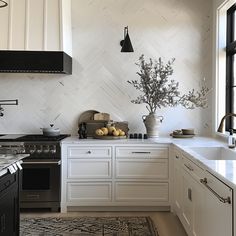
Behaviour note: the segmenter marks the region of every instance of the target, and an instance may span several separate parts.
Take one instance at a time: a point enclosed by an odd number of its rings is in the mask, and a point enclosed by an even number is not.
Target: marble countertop
[[[61,143],[66,144],[78,144],[82,145],[95,144],[102,144],[100,145],[108,144],[112,144],[116,145],[119,144],[123,145],[136,144],[155,144],[156,139],[117,139],[111,140],[95,139],[91,138],[85,139],[80,139],[76,136],[71,136],[62,140]],[[159,143],[165,144],[169,144],[172,142],[168,139],[166,139],[166,140],[162,138]]]
[[[7,173],[8,168],[14,164],[20,161],[26,157],[30,155],[28,154],[18,154],[14,155],[6,154],[0,154],[0,176],[5,175],[3,174]]]
[[[120,145],[130,144],[174,144],[186,146],[190,145],[191,146],[201,146],[205,144],[210,145],[224,145],[224,142],[221,141],[213,138],[207,137],[198,137],[198,136],[191,138],[179,138],[165,137],[161,137],[153,139],[127,139],[109,140],[95,139],[91,138],[85,139],[79,139],[78,136],[71,136],[62,140],[61,143],[66,144],[115,144],[113,145],[122,144]]]
[[[186,157],[190,157],[192,161],[199,165],[204,169],[208,171],[227,184],[233,188],[236,188],[236,149],[230,149],[230,152],[232,152],[232,155],[235,156],[235,161],[234,159],[228,160],[209,160],[205,158],[201,155],[192,150],[191,151],[191,147],[197,147],[189,144],[188,146],[180,145],[178,145],[174,144],[179,148],[180,148],[183,153]],[[220,142],[212,143],[210,144],[206,142],[199,146],[208,148],[211,147],[223,147],[227,149],[228,149],[227,145],[224,143]]]
[[[200,137],[196,136],[192,138],[184,139],[168,137],[162,137],[154,139],[147,139],[143,140],[135,139],[108,140],[88,139],[80,139],[76,136],[72,136],[67,138],[62,141],[63,144],[80,144],[84,145],[93,144],[112,144],[116,145],[119,144],[124,145],[139,144],[139,145],[143,144],[147,145],[160,144],[172,144],[181,149],[186,155],[190,156],[192,160],[197,164],[202,166],[203,169],[207,170],[211,173],[225,182],[230,186],[234,188],[236,187],[236,148],[231,151],[235,153],[235,160],[209,160],[191,150],[191,147],[223,147],[228,148],[226,141],[222,141],[222,140],[209,137]]]

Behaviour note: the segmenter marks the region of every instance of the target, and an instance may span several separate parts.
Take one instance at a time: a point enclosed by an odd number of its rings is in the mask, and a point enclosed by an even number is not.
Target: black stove
[[[71,136],[67,134],[63,134],[56,136],[48,136],[37,134],[31,134],[27,135],[9,135],[1,136],[0,139],[0,144],[1,148],[12,148],[16,146],[20,146],[19,150],[18,148],[18,153],[23,153],[30,154],[30,156],[26,158],[25,159],[25,160],[32,159],[61,159],[61,154],[60,141],[69,136]]]
[[[47,208],[52,210],[50,211],[58,211],[60,207],[60,201],[61,169],[61,148],[60,141],[71,135],[64,134],[57,136],[46,136],[38,134],[31,134],[29,135],[6,135],[0,137],[0,150],[11,150],[17,153],[25,153],[30,155],[24,159],[22,164],[23,170],[21,175],[20,198],[20,208],[22,209]]]
[[[15,141],[25,142],[29,141],[32,142],[30,141],[34,142],[33,141],[37,142],[52,141],[60,141],[69,136],[70,135],[64,134],[63,134],[56,136],[46,136],[38,134],[34,134],[30,135],[32,134],[23,136],[20,137],[15,139]]]

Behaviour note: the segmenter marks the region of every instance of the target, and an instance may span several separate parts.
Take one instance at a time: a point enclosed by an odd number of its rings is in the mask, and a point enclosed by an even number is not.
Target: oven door
[[[23,166],[22,177],[21,176],[20,201],[23,202],[53,202],[60,201],[60,164],[61,164],[60,160],[24,160],[22,166]]]

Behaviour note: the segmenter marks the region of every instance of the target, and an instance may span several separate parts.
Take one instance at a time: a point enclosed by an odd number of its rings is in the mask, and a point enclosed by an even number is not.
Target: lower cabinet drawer
[[[168,179],[168,159],[118,159],[116,161],[116,178],[133,178],[138,179],[136,178],[149,179]]]
[[[111,182],[98,182],[94,183],[82,182],[78,182],[74,183],[67,183],[67,201],[76,202],[110,202],[112,199],[112,193],[111,195],[112,187],[111,188],[112,184]]]
[[[168,201],[169,198],[168,183],[162,183],[136,182],[116,182],[115,187],[115,200],[119,202],[120,201],[124,201],[129,202],[127,201],[134,202],[149,202],[151,206],[152,201],[153,202],[158,202],[162,201],[164,202]]]
[[[68,161],[68,165],[67,178],[70,179],[79,178],[88,179],[107,178],[111,178],[111,160],[112,159],[109,158],[105,159],[69,159]]]

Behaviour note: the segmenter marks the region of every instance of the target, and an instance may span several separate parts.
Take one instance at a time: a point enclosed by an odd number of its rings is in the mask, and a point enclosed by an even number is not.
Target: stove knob
[[[47,145],[43,147],[43,152],[45,153],[49,153],[50,150],[48,145]]]
[[[52,147],[51,145],[50,152],[50,153],[55,154],[56,152],[56,146],[54,144]]]
[[[25,148],[23,146],[19,151],[20,154],[22,154],[26,153]]]
[[[36,149],[36,146],[34,145],[30,146],[29,147],[29,153],[31,154],[35,153]]]
[[[43,150],[42,151],[42,146],[40,146],[42,145],[38,146],[36,150],[37,154],[41,154]]]

